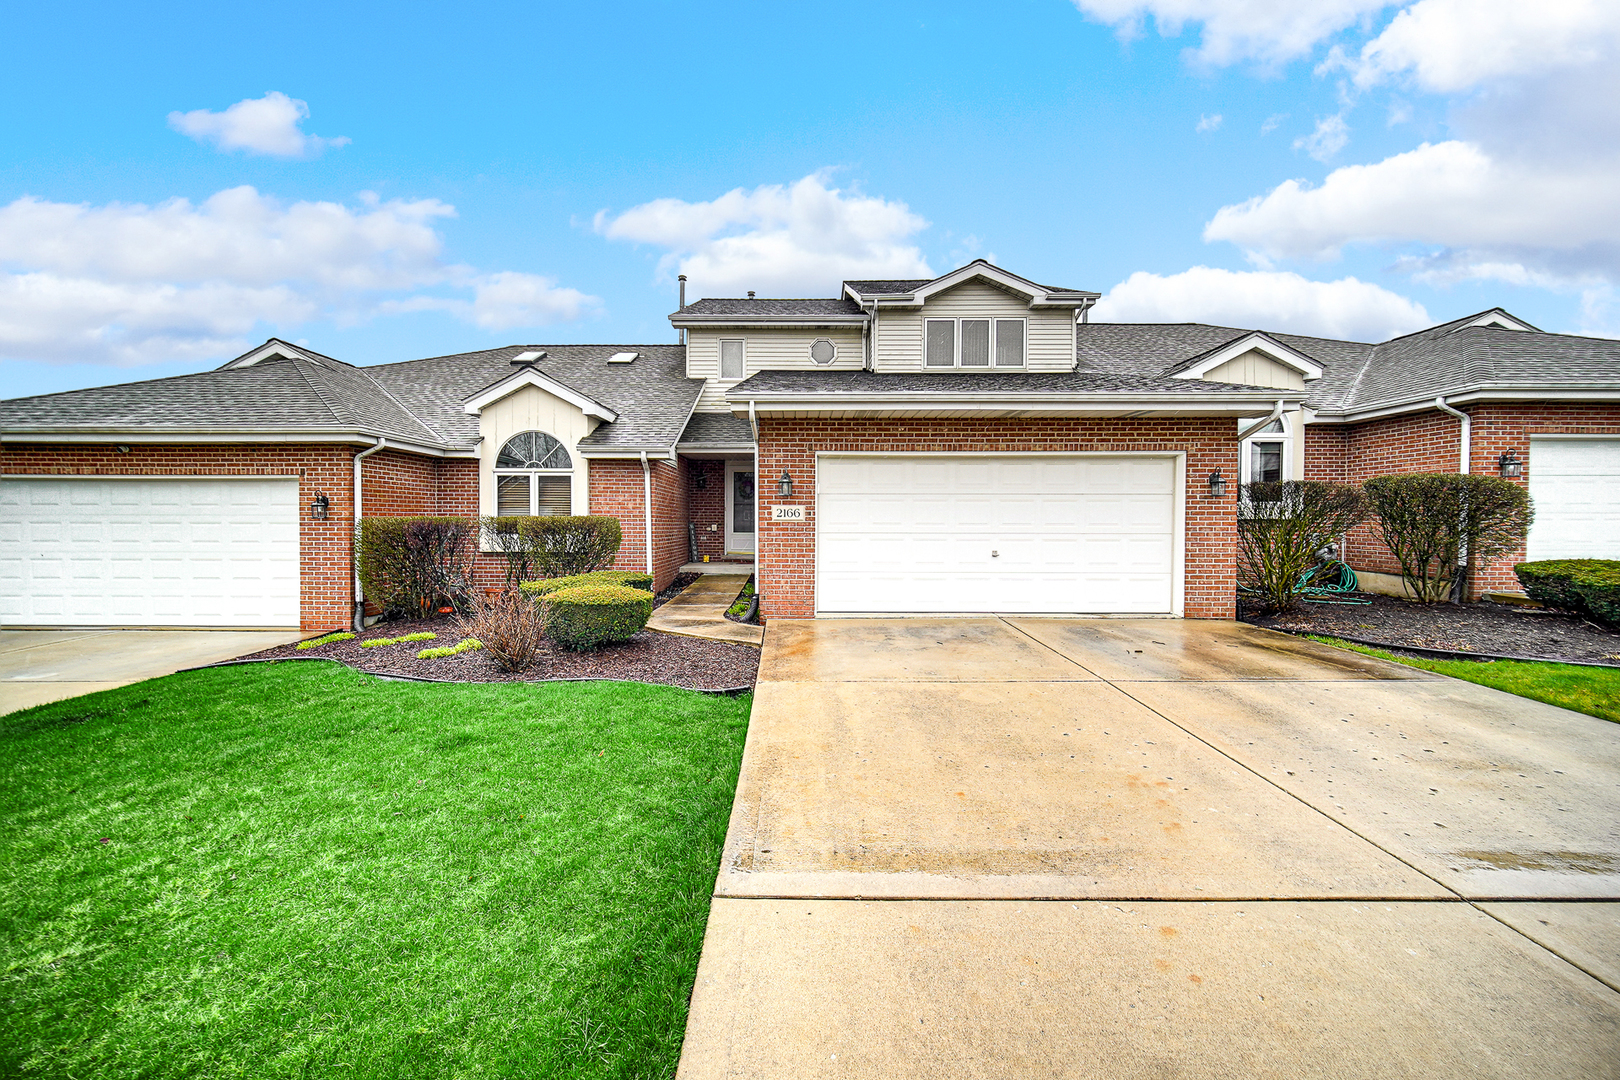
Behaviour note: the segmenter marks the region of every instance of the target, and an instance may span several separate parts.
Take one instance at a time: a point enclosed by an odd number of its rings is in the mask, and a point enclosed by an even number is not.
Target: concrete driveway
[[[1165,1077],[1620,1076],[1620,725],[1239,624],[1168,621],[988,619],[781,622],[771,625],[681,1061],[680,1077],[1079,1076]]]
[[[0,630],[0,714],[124,685],[194,667],[214,663],[300,639],[306,635],[297,632],[225,631],[102,630],[64,631]]]

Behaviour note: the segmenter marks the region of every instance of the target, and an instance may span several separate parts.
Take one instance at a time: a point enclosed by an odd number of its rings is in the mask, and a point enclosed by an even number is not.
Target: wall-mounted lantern
[[[785,469],[778,482],[778,490],[781,497],[788,498],[792,496],[793,492],[793,482],[789,473]]]
[[[698,471],[695,475],[695,486],[696,490],[706,490],[707,486],[707,471]]]
[[[316,494],[310,505],[312,519],[324,521],[328,519],[330,503],[328,497],[323,494]]]
[[[1500,476],[1504,478],[1516,478],[1522,475],[1522,463],[1513,450],[1509,449],[1505,451],[1500,455],[1498,463]]]
[[[1223,498],[1226,492],[1227,483],[1222,473],[1218,470],[1208,476],[1208,490],[1210,498]]]

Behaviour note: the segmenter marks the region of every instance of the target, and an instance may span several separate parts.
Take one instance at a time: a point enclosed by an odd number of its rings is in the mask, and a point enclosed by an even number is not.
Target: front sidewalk
[[[1237,624],[1166,621],[968,619],[776,622],[767,636],[743,767],[697,980],[679,1075],[685,1080],[750,1076],[1492,1076],[1615,1075],[1620,1032],[1620,834],[1620,726]]]

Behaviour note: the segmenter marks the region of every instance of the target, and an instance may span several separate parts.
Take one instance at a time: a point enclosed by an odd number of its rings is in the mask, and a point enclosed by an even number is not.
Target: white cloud
[[[1493,159],[1470,142],[1446,141],[1417,148],[1373,164],[1337,168],[1316,188],[1294,179],[1244,203],[1221,208],[1204,229],[1205,240],[1229,242],[1272,259],[1335,257],[1346,245],[1418,243],[1443,248],[1465,261],[1517,263],[1562,275],[1595,271],[1620,276],[1620,186],[1610,162],[1575,163],[1555,169],[1536,162]]]
[[[218,113],[203,109],[186,112],[172,111],[167,119],[172,128],[200,142],[209,143],[221,150],[242,150],[261,155],[292,158],[313,157],[328,147],[340,147],[352,141],[346,137],[324,138],[303,133],[299,125],[309,114],[307,103],[272,90],[262,98],[241,100]]]
[[[1260,127],[1259,132],[1262,136],[1266,135],[1277,128],[1283,120],[1287,118],[1288,113],[1280,113],[1269,116],[1262,123]]]
[[[1176,322],[1197,321],[1246,328],[1365,341],[1380,341],[1433,324],[1423,305],[1378,286],[1349,277],[1329,282],[1312,281],[1292,272],[1234,271],[1198,266],[1177,274],[1164,276],[1140,271],[1113,287],[1097,304],[1091,317],[1097,321],[1130,322]]]
[[[1201,43],[1192,58],[1208,65],[1225,65],[1250,59],[1273,65],[1307,55],[1321,41],[1390,5],[1390,0],[1072,0],[1081,13],[1116,27],[1123,37],[1139,36],[1150,16],[1161,36],[1178,37],[1189,22],[1202,24]]]
[[[1223,116],[1219,113],[1211,115],[1201,115],[1196,126],[1196,132],[1201,133],[1211,132],[1219,129],[1223,121]]]
[[[1520,0],[1421,0],[1398,13],[1375,39],[1364,45],[1357,60],[1349,63],[1356,84],[1364,88],[1407,73],[1423,88],[1440,93],[1457,93],[1496,80],[1592,63],[1609,53],[1620,34],[1620,5],[1610,0],[1545,0],[1531,5]]]
[[[595,299],[535,275],[512,272],[483,273],[444,261],[436,220],[454,215],[454,208],[437,200],[387,200],[363,194],[358,206],[308,201],[284,203],[247,186],[220,192],[198,205],[180,198],[160,204],[66,204],[25,197],[0,208],[0,357],[125,365],[232,355],[244,347],[256,326],[289,327],[322,316],[349,322],[411,310],[442,309],[488,330],[574,319],[594,307]]]
[[[705,203],[663,197],[614,215],[602,210],[594,220],[595,231],[609,239],[645,243],[667,250],[659,265],[665,273],[675,268],[689,276],[693,296],[736,295],[748,289],[776,295],[830,295],[843,278],[932,277],[933,272],[912,238],[928,224],[902,203],[829,186],[830,172],[823,170],[788,185],[763,185],[748,192],[740,188]]]
[[[1349,142],[1349,129],[1342,114],[1336,114],[1319,120],[1311,135],[1296,139],[1293,145],[1295,149],[1303,149],[1313,158],[1319,161],[1326,162],[1336,155]]]

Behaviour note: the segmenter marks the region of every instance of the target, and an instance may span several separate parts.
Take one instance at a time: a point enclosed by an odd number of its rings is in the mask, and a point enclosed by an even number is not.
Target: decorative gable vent
[[[614,354],[609,357],[607,362],[611,364],[626,364],[633,363],[641,354],[633,352],[619,352]]]
[[[823,338],[818,338],[810,345],[810,356],[813,362],[821,365],[830,364],[836,359],[837,351],[835,343],[829,339]]]

